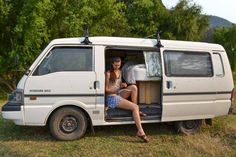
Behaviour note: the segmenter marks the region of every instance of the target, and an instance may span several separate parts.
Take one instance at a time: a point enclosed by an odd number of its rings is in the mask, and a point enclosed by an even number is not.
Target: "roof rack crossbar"
[[[157,41],[156,47],[157,46],[158,48],[165,47],[161,44],[160,35],[162,32],[163,31],[157,31],[156,35]]]
[[[84,40],[80,43],[83,44],[88,45],[93,43],[89,41],[89,32],[88,27],[84,32],[83,37],[84,35]]]

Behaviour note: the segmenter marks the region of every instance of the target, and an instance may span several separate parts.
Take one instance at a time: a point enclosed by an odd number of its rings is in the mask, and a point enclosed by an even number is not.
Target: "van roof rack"
[[[156,34],[157,42],[156,46],[159,48],[164,47],[161,43],[160,36],[161,32],[162,33],[161,29],[159,32],[158,30]]]
[[[89,32],[88,28],[86,29],[85,30],[83,36],[84,36],[84,40],[80,43],[83,44],[88,45],[93,43],[89,41]]]

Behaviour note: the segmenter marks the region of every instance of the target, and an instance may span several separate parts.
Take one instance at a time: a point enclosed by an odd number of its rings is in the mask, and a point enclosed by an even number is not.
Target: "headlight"
[[[20,92],[16,92],[15,95],[15,101],[18,102],[22,102],[22,93]]]
[[[9,95],[8,96],[8,101],[12,102],[13,103],[23,103],[23,90],[19,89],[18,89],[14,91]]]

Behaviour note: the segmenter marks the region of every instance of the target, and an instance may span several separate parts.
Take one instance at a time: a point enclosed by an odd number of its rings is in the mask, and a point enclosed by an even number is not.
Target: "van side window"
[[[211,57],[209,53],[205,52],[191,52],[171,51],[164,51],[164,52],[165,72],[167,76],[187,77],[212,77],[213,75],[213,71]]]
[[[222,60],[221,55],[218,53],[213,53],[213,58],[214,68],[214,72],[215,76],[221,77],[224,76],[224,72]]]
[[[92,71],[92,64],[93,66],[92,57],[92,48],[90,47],[54,47],[50,52],[44,59],[41,63],[37,68],[33,75],[43,75],[56,72],[65,71]]]

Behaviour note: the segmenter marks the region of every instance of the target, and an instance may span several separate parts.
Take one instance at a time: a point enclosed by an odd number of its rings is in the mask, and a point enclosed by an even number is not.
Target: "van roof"
[[[114,46],[134,47],[154,47],[156,44],[156,39],[138,38],[117,37],[110,37],[100,36],[98,37],[89,37],[89,39],[92,43],[94,45]],[[222,45],[203,42],[182,41],[175,40],[161,40],[162,45],[167,48],[195,48],[204,50],[205,49],[210,50],[208,49],[220,51],[224,51],[224,48],[221,46]],[[66,38],[56,39],[52,41],[51,41],[50,45],[63,44],[80,44],[84,39],[84,37],[81,37],[77,38]]]

